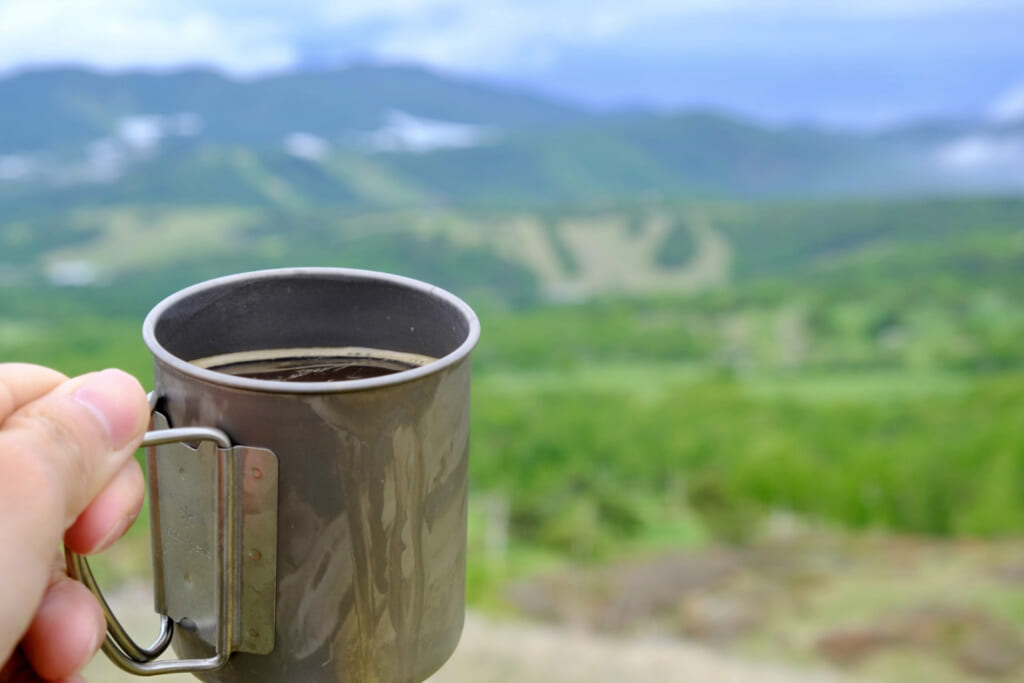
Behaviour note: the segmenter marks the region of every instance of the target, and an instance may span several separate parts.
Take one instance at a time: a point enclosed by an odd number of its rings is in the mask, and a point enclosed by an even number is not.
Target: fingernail
[[[107,369],[92,376],[72,394],[73,398],[94,413],[106,431],[112,449],[118,449],[128,444],[136,435],[136,419],[127,403],[132,393],[138,391],[136,380],[122,371],[114,369]]]

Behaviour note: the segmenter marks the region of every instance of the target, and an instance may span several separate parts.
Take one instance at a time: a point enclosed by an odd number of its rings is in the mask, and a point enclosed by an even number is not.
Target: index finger
[[[65,375],[55,370],[42,366],[24,363],[0,363],[0,425],[13,413],[21,407],[43,396],[68,379]]]

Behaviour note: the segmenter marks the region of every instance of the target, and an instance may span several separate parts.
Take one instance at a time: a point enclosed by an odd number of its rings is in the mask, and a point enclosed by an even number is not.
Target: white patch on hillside
[[[6,181],[25,180],[30,178],[36,171],[37,165],[31,158],[21,155],[0,155],[0,181]]]
[[[1011,87],[1002,93],[993,101],[988,110],[988,118],[996,124],[1006,124],[1024,120],[1024,81]]]
[[[444,148],[464,148],[485,144],[493,138],[494,132],[491,127],[432,119],[420,117],[398,110],[391,110],[386,114],[384,126],[366,135],[366,143],[373,151],[422,153]]]
[[[83,260],[72,260],[70,261],[57,261],[50,264],[46,267],[45,274],[49,282],[55,286],[70,287],[76,287],[92,285],[99,281],[100,271],[92,262]]]
[[[190,111],[166,115],[144,114],[125,117],[118,121],[116,134],[119,141],[131,149],[139,151],[149,151],[155,149],[163,138],[172,137],[189,137],[198,134],[202,128],[202,118]]]
[[[284,140],[284,147],[286,152],[295,157],[310,161],[321,161],[330,154],[330,145],[325,139],[306,132],[292,132]]]
[[[973,134],[956,139],[940,147],[936,153],[936,159],[940,166],[950,171],[973,171],[1024,170],[1024,136],[1014,135],[1005,135]]]
[[[122,168],[126,162],[126,157],[121,145],[116,140],[109,138],[102,138],[87,145],[86,162],[83,172],[85,179],[95,182],[109,182],[115,179],[120,175]]]
[[[120,119],[117,129],[117,136],[120,141],[129,147],[138,150],[146,151],[154,149],[158,144],[163,134],[160,116],[131,116]]]
[[[183,112],[164,115],[146,114],[123,117],[116,122],[110,135],[90,141],[77,154],[27,153],[0,155],[0,181],[22,182],[39,181],[56,186],[74,185],[84,183],[106,183],[115,181],[122,176],[130,165],[150,158],[159,152],[160,144],[168,139],[195,136],[202,130],[203,124],[201,117],[194,113]]]

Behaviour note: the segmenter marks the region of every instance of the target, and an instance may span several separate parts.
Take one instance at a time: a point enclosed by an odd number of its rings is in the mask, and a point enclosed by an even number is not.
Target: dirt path
[[[602,216],[566,217],[547,229],[537,217],[525,216],[511,219],[495,230],[492,225],[481,243],[490,243],[507,258],[522,263],[534,272],[547,295],[554,300],[567,301],[583,300],[605,293],[655,294],[669,292],[696,292],[725,283],[729,279],[732,255],[728,239],[713,226],[705,213],[693,210],[684,217],[674,217],[660,212],[651,212],[634,230],[629,227],[626,217],[612,213]],[[658,266],[657,257],[672,229],[675,220],[682,220],[694,239],[695,252],[688,262],[672,267]],[[576,267],[567,268],[560,258],[554,240],[559,241]]]
[[[450,661],[431,679],[430,683],[612,683],[659,681],[663,683],[691,683],[695,681],[715,683],[852,683],[852,680],[825,673],[804,673],[780,667],[742,661],[707,648],[680,642],[647,638],[620,638],[597,635],[564,627],[545,626],[524,622],[505,622],[470,613],[460,645]],[[109,594],[110,603],[131,633],[144,641],[155,629],[149,590],[142,582],[129,584]],[[100,654],[85,671],[89,683],[137,683],[140,679],[119,671]],[[189,675],[160,676],[161,683],[188,683],[196,680]]]
[[[459,648],[445,667],[430,679],[430,683],[619,683],[627,682],[692,683],[850,683],[854,680],[826,673],[802,672],[786,668],[739,660],[708,648],[672,640],[608,637],[562,627],[554,627],[522,622],[502,622],[470,614]]]
[[[731,254],[730,247],[724,236],[715,229],[705,215],[694,211],[686,217],[686,226],[695,241],[695,253],[690,261],[676,267],[657,266],[657,255],[672,227],[672,220],[669,216],[655,213],[647,217],[639,234],[632,234],[623,222],[610,216],[602,220],[566,220],[559,228],[563,240],[579,264],[579,273],[557,284],[558,291],[570,298],[584,298],[605,292],[624,293],[696,292],[728,281]]]

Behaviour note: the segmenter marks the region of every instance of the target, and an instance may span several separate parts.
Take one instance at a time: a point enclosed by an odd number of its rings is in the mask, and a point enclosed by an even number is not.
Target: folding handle
[[[153,644],[147,648],[137,645],[119,622],[99,589],[86,558],[68,551],[67,556],[69,574],[80,581],[95,594],[99,601],[108,625],[109,632],[104,644],[104,651],[113,659],[118,647],[122,653],[135,662],[147,662],[157,658],[165,651],[172,639],[174,623],[167,615],[161,615],[160,632]],[[107,650],[108,645],[114,650]]]
[[[163,429],[147,432],[140,446],[147,447],[184,442],[211,441],[217,444],[218,464],[218,541],[216,545],[218,624],[215,656],[203,658],[155,661],[167,648],[172,638],[175,622],[167,615],[162,613],[159,636],[149,648],[138,645],[129,635],[113,613],[98,586],[85,557],[65,548],[68,574],[89,588],[99,600],[107,622],[107,633],[102,649],[113,663],[127,672],[142,676],[215,670],[224,666],[238,641],[237,624],[239,586],[238,557],[241,541],[237,487],[233,485],[237,478],[237,461],[229,437],[220,430],[202,427]]]

